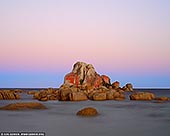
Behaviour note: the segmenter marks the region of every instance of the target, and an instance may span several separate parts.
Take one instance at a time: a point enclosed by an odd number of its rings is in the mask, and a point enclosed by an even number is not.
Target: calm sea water
[[[127,99],[124,101],[93,101],[71,102],[65,102],[55,101],[41,102],[49,109],[45,110],[17,111],[0,111],[0,132],[8,131],[13,132],[17,131],[22,132],[45,132],[47,136],[97,136],[159,136],[170,136],[170,102],[160,103],[156,103],[149,101],[131,101]],[[100,114],[100,116],[87,118],[88,117],[80,117],[76,116],[76,112],[84,107],[88,106],[95,107]],[[21,100],[10,100],[12,101],[4,100],[0,100],[0,107],[14,102],[26,102],[35,101],[37,100],[32,100],[30,96],[23,95]],[[165,96],[170,97],[170,90],[150,90],[148,91],[153,92],[158,96]],[[145,89],[141,91],[146,91]]]

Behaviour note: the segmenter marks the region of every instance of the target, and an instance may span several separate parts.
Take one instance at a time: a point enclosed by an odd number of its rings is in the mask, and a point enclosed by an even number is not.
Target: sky
[[[26,1],[20,0],[1,0],[0,3],[0,82],[0,88],[25,88],[58,87],[64,82],[64,77],[67,73],[71,72],[73,64],[78,61],[82,61],[93,65],[98,73],[102,75],[107,75],[111,78],[111,82],[119,81],[122,87],[127,83],[132,83],[135,88],[170,88],[170,0],[30,0]]]

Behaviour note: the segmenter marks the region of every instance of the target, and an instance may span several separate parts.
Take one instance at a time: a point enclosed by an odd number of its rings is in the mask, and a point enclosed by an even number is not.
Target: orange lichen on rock
[[[71,86],[72,85],[76,85],[76,87],[83,86],[90,86],[94,88],[97,88],[101,86],[106,84],[110,84],[110,79],[109,77],[105,75],[101,76],[96,72],[93,66],[94,65],[83,63],[85,62],[79,62],[75,63],[73,67],[72,72],[71,72],[67,74],[66,75],[64,79],[64,84],[67,84]]]

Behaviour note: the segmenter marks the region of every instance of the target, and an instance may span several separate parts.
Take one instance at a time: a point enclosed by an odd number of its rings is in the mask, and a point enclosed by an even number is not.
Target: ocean
[[[46,136],[103,136],[170,136],[170,101],[162,103],[156,103],[153,101],[132,101],[128,99],[128,93],[125,95],[127,96],[126,100],[122,101],[116,101],[112,100],[108,101],[87,101],[73,102],[53,101],[41,102],[49,109],[43,110],[14,111],[0,111],[0,132],[45,132]],[[90,107],[95,107],[98,111],[100,116],[92,117],[82,117],[76,116],[76,112],[85,107]],[[20,102],[30,102],[32,101],[37,102],[37,100],[33,100],[31,96],[23,94],[21,100],[0,100],[0,106],[4,106],[11,103]],[[143,91],[147,91],[152,92],[156,94],[156,96],[163,96],[170,97],[170,89],[137,89]]]

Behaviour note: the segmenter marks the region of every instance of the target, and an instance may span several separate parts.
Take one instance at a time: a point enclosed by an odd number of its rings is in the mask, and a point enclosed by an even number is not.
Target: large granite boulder
[[[147,92],[140,92],[132,94],[128,97],[130,97],[130,100],[154,100],[155,99],[155,95],[153,93]]]
[[[44,90],[40,90],[39,92],[35,92],[33,96],[33,98],[38,100],[41,101],[48,101],[48,96],[46,91]]]
[[[94,65],[83,63],[85,62],[79,62],[75,63],[73,67],[72,72],[68,73],[65,77],[64,80],[64,84],[68,84],[70,86],[75,85],[77,88],[82,86],[85,87],[97,88],[101,86],[106,84],[106,85],[110,84],[110,79],[109,77],[104,75],[102,76],[101,76],[96,72],[94,67],[92,66]]]
[[[109,100],[114,100],[116,98],[114,96],[117,91],[113,89],[112,89],[106,92],[106,99]]]
[[[77,112],[77,115],[80,116],[94,116],[98,115],[98,111],[94,108],[90,107],[86,107],[88,108],[85,108]]]
[[[66,88],[64,89],[60,89],[60,93],[59,100],[62,101],[69,101],[70,100],[70,96],[69,96],[71,92],[72,94],[72,90],[70,88]]]
[[[78,88],[74,85],[70,86],[68,84],[64,84],[60,87],[59,92],[59,100],[62,101],[79,101],[88,100],[87,96],[87,92],[82,90]]]
[[[23,110],[38,109],[46,109],[46,107],[40,103],[32,102],[28,102],[26,103],[16,103],[10,104],[6,106],[2,107],[0,107],[0,110]]]
[[[101,76],[101,77],[103,81],[103,86],[109,87],[110,85],[111,87],[110,78],[108,76],[104,75]]]
[[[41,101],[48,101],[48,95],[46,91],[43,91],[39,93],[39,97],[38,100]]]
[[[113,89],[117,89],[120,88],[120,82],[116,81],[112,83],[112,87]]]
[[[119,92],[118,90],[112,89],[106,92],[106,99],[109,100],[124,100],[125,98],[125,96],[123,92]]]
[[[80,91],[82,92],[71,92],[69,95],[69,100],[72,101],[81,101],[88,100],[87,96],[84,92]]]
[[[104,92],[97,92],[92,95],[92,100],[97,101],[101,101],[106,100],[106,93]]]

